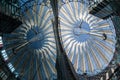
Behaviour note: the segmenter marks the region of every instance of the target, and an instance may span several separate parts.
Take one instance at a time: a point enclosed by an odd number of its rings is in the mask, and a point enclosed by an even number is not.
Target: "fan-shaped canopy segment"
[[[44,5],[44,3],[36,5],[36,4],[37,3],[33,3],[34,5],[26,11],[24,13],[22,19],[23,24],[16,29],[15,31],[10,34],[8,34],[4,35],[5,46],[8,53],[9,58],[10,56],[9,60],[15,67],[17,72],[19,72],[23,79],[24,78],[26,80],[52,80],[57,78],[57,75],[55,67],[56,59],[56,46],[54,36],[52,21],[51,20],[53,16],[52,9],[47,6]]]
[[[66,54],[73,65],[76,72],[77,73],[83,75],[81,74],[86,74],[90,76],[96,75],[97,74],[107,67],[113,57],[115,49],[115,45],[116,41],[115,38],[116,36],[114,27],[110,19],[106,20],[101,19],[89,14],[88,12],[88,8],[86,5],[79,2],[71,2],[64,4],[61,8],[59,13],[60,23],[60,31],[63,45],[66,52]]]

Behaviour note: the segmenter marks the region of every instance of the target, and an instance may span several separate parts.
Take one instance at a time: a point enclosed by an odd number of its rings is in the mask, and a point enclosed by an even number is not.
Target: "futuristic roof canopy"
[[[25,1],[26,5],[28,5],[28,7],[24,6],[22,11],[24,12],[22,19],[23,24],[13,32],[10,34],[3,35],[3,36],[5,43],[5,47],[9,57],[8,61],[10,61],[13,66],[14,66],[16,71],[21,75],[21,79],[30,80],[30,79],[41,80],[45,80],[47,79],[52,80],[57,78],[57,73],[55,68],[57,51],[56,50],[56,46],[54,37],[53,26],[51,19],[54,20],[53,17],[53,12],[50,5],[50,1],[48,0],[30,0],[31,2],[26,3],[26,0]],[[85,4],[75,1],[77,2],[68,2],[72,0],[61,0],[67,3],[60,8],[59,14],[60,24],[60,36],[62,40],[62,44],[67,56],[71,62],[77,74],[84,75],[93,76],[103,71],[108,65],[112,59],[114,54],[116,41],[115,39],[116,35],[115,34],[115,30],[111,20],[110,19],[106,20],[103,20],[96,17],[88,13],[88,6]],[[46,4],[45,4],[41,2],[46,2]]]
[[[37,5],[33,5],[31,8],[24,12],[24,17],[23,15],[22,20],[23,24],[20,26],[14,31],[10,34],[4,35],[5,46],[8,53],[9,58],[10,56],[9,61],[13,64],[17,71],[18,72],[19,72],[23,79],[28,80],[32,79],[37,80],[45,80],[47,79],[52,80],[57,78],[57,75],[55,67],[56,59],[56,46],[55,42],[53,29],[53,25],[51,20],[53,17],[52,9],[47,6],[43,5],[45,4],[44,3]],[[32,4],[38,4],[36,3],[38,2],[34,3]]]
[[[79,2],[68,2],[61,7],[59,12],[60,24],[60,31],[63,45],[66,52],[66,54],[73,65],[76,72],[77,73],[81,75],[86,74],[89,76],[93,76],[103,71],[102,70],[106,68],[112,59],[114,54],[115,49],[115,45],[116,41],[115,38],[116,36],[114,27],[111,20],[110,19],[106,20],[103,20],[94,16],[89,14],[88,11],[88,6]]]

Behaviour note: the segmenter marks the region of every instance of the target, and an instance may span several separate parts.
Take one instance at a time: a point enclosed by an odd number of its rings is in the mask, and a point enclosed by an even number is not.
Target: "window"
[[[2,50],[1,53],[3,54],[1,54],[5,61],[9,59],[8,58],[7,54],[5,50]]]
[[[0,35],[0,48],[4,47],[3,46],[2,37]]]
[[[13,71],[14,73],[15,69],[11,63],[8,63],[8,66],[12,73]]]

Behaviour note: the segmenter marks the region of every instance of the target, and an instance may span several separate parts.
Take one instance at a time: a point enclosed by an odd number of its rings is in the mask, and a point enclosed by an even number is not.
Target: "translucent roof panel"
[[[53,16],[52,9],[48,7],[50,6],[45,6],[45,4],[44,3],[38,4],[39,0],[37,0],[35,4],[35,2],[33,3],[34,5],[29,8],[29,9],[25,11],[23,16],[21,20],[22,20],[23,24],[21,25],[14,31],[10,34],[7,34],[3,35],[6,50],[9,57],[9,61],[13,64],[16,70],[20,75],[22,80],[53,80],[57,78],[57,73],[55,68],[56,58],[56,46],[54,37],[53,26],[51,19],[53,19]]]
[[[111,20],[110,19],[106,20],[101,19],[94,16],[88,13],[88,9],[87,5],[83,4],[79,2],[68,2],[61,7],[59,12],[60,26],[60,30],[63,46],[67,56],[73,65],[76,72],[77,73],[81,75],[84,74],[91,76],[95,75],[101,72],[102,72],[102,70],[106,68],[112,59],[114,54],[115,49],[115,45],[116,41],[115,38],[116,36],[114,27]]]

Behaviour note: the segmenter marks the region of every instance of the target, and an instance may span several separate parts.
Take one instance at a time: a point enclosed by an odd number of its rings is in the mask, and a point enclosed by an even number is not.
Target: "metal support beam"
[[[75,76],[75,75],[72,70],[73,70],[71,66],[70,67],[70,63],[66,55],[61,43],[59,33],[59,27],[58,23],[59,25],[58,16],[58,1],[56,0],[50,0],[51,2],[52,7],[54,15],[55,18],[53,22],[54,26],[53,26],[55,37],[57,49],[57,57],[56,66],[57,70],[58,80],[77,80],[77,76]]]

